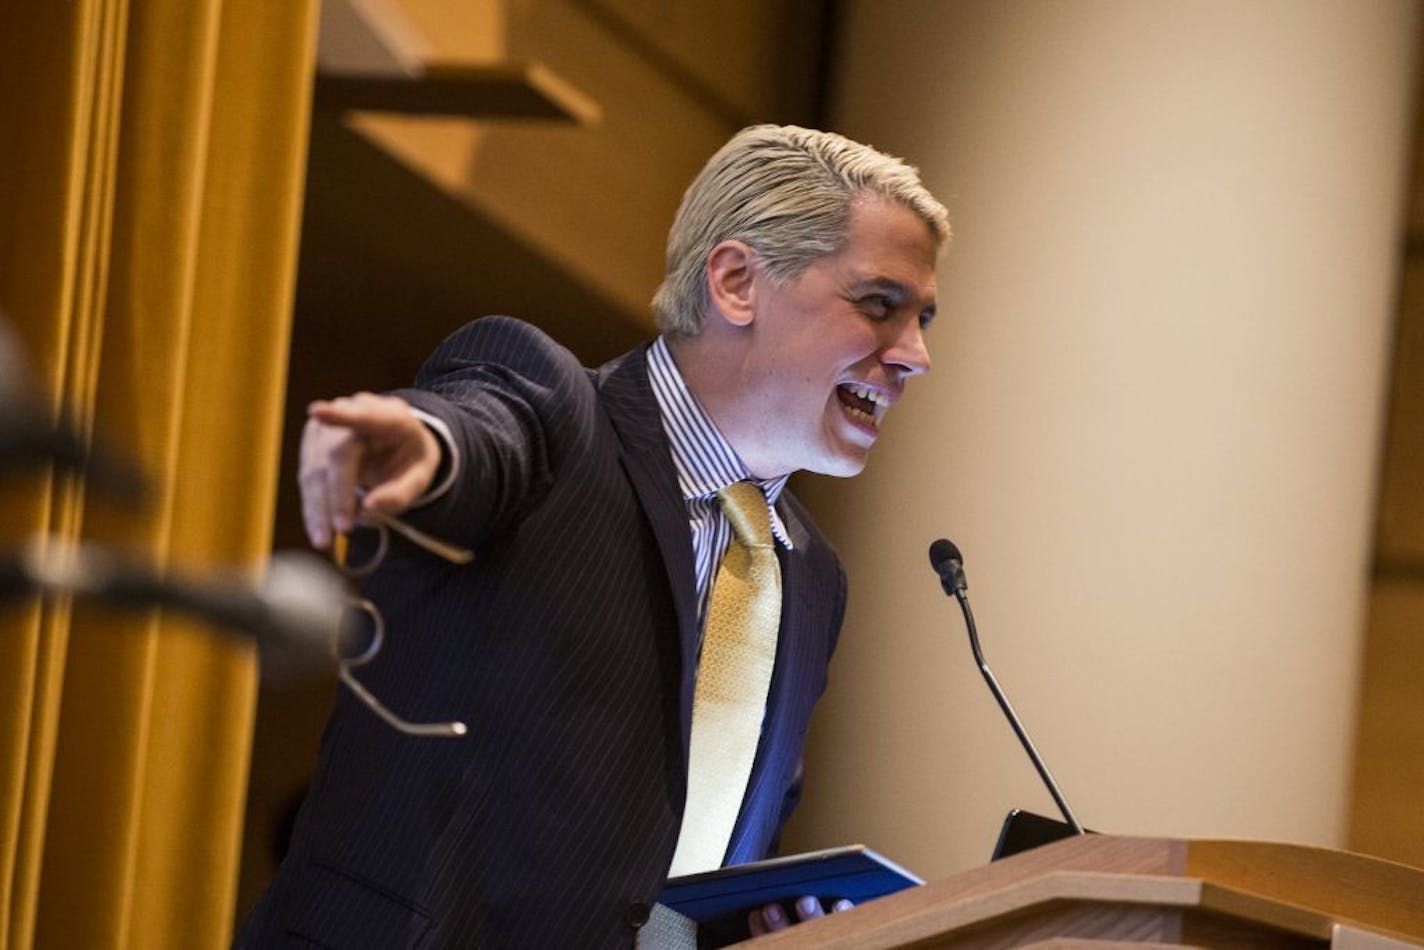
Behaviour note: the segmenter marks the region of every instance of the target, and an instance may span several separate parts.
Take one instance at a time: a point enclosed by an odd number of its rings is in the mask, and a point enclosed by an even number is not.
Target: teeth
[[[859,384],[848,384],[847,387],[853,394],[860,398],[868,400],[874,403],[879,407],[883,407],[888,406],[889,402],[888,398],[882,393]]]
[[[870,403],[874,409],[866,411],[846,405],[844,408],[854,417],[878,426],[879,419],[883,417],[889,406],[891,401],[887,395],[862,384],[852,383],[842,384],[843,388],[857,397]]]
[[[861,410],[847,407],[847,412],[852,416],[871,423],[875,422],[875,419],[872,415]]]

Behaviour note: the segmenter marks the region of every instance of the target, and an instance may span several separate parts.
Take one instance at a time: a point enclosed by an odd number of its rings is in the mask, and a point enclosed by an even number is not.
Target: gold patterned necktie
[[[684,875],[721,867],[744,798],[759,739],[775,656],[781,605],[780,571],[772,538],[767,498],[759,487],[744,480],[718,491],[722,509],[733,529],[733,536],[718,568],[711,594],[698,669],[691,728],[686,807],[669,876]],[[697,946],[695,922],[658,903],[636,943],[641,950],[691,950]]]
[[[745,794],[759,739],[775,657],[781,607],[780,571],[774,546],[766,497],[757,485],[743,480],[717,492],[734,533],[714,579],[698,669],[691,728],[687,801],[671,872],[673,876],[720,868]]]

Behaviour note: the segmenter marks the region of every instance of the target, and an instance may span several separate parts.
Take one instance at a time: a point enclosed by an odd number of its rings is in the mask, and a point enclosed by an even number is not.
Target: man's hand
[[[784,908],[778,903],[773,902],[761,908],[750,911],[748,915],[748,925],[751,936],[756,937],[780,930],[792,925]],[[796,901],[795,908],[798,922],[823,917],[826,912],[819,899],[813,896],[803,896]],[[850,900],[840,899],[829,908],[832,913],[848,910],[853,906]]]
[[[363,510],[396,517],[410,507],[430,486],[442,460],[439,442],[406,402],[398,398],[362,392],[352,396],[311,403],[301,445],[299,475],[305,529],[313,546],[323,550],[331,544],[333,533],[351,531]],[[358,501],[358,489],[364,489],[364,496]]]

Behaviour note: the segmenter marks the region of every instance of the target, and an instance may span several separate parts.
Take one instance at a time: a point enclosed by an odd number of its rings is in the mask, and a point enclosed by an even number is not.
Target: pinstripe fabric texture
[[[662,887],[676,842],[685,792],[686,757],[698,634],[698,600],[686,509],[648,380],[645,348],[591,372],[533,327],[507,318],[485,318],[466,326],[441,345],[403,398],[446,423],[462,457],[462,473],[449,492],[408,517],[421,530],[478,551],[473,563],[457,568],[399,541],[366,587],[387,619],[387,646],[362,672],[366,683],[401,714],[414,719],[462,719],[471,733],[459,741],[410,738],[392,731],[345,693],[339,694],[311,788],[282,868],[238,935],[239,947],[628,947]],[[804,730],[824,679],[844,608],[844,579],[834,554],[789,492],[777,506],[794,551],[779,550],[784,589],[782,628],[762,736],[727,860],[764,857],[798,794]]]

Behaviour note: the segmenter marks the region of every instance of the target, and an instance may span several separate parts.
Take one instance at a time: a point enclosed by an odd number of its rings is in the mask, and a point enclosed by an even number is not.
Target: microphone
[[[242,583],[157,572],[136,560],[91,544],[67,542],[55,537],[39,537],[22,548],[18,558],[0,568],[0,597],[30,593],[63,594],[129,608],[157,606],[181,610],[247,636],[282,660],[308,661],[331,658],[334,649],[340,656],[343,616],[347,601],[341,576],[317,556],[299,552],[279,552],[270,559],[264,580],[256,587]]]
[[[70,595],[119,607],[140,608],[156,606],[180,610],[247,636],[258,644],[263,675],[284,674],[335,663],[340,680],[376,715],[398,731],[415,736],[459,737],[468,732],[464,722],[412,723],[392,711],[354,677],[350,670],[367,662],[381,649],[384,622],[371,602],[347,597],[343,576],[318,556],[300,551],[277,552],[269,561],[264,579],[258,587],[208,578],[159,573],[135,560],[98,546],[42,536],[31,541],[14,560],[0,564],[0,601],[33,593]],[[358,621],[363,614],[371,623]]]
[[[983,656],[973,615],[967,597],[967,585],[961,552],[951,540],[941,538],[933,542],[928,550],[931,565],[940,578],[945,593],[957,599],[964,617],[975,662],[1003,712],[1067,823],[1076,835],[1086,833],[1070,809],[1065,799]]]
[[[137,504],[143,501],[148,489],[145,479],[130,463],[88,443],[82,433],[66,420],[50,421],[48,412],[31,389],[29,376],[18,340],[6,324],[4,312],[0,309],[0,472],[27,469],[50,463],[60,470],[86,473],[93,485],[115,499]]]
[[[943,590],[948,596],[958,596],[967,591],[967,582],[963,568],[963,557],[956,545],[948,539],[941,538],[932,543],[929,550],[930,563],[940,577]]]
[[[84,473],[92,485],[109,498],[130,504],[143,504],[149,491],[146,480],[132,464],[101,447],[87,445],[85,439],[73,425],[63,420],[49,424],[31,399],[0,399],[0,460],[0,471],[33,469],[48,463],[62,471]]]

